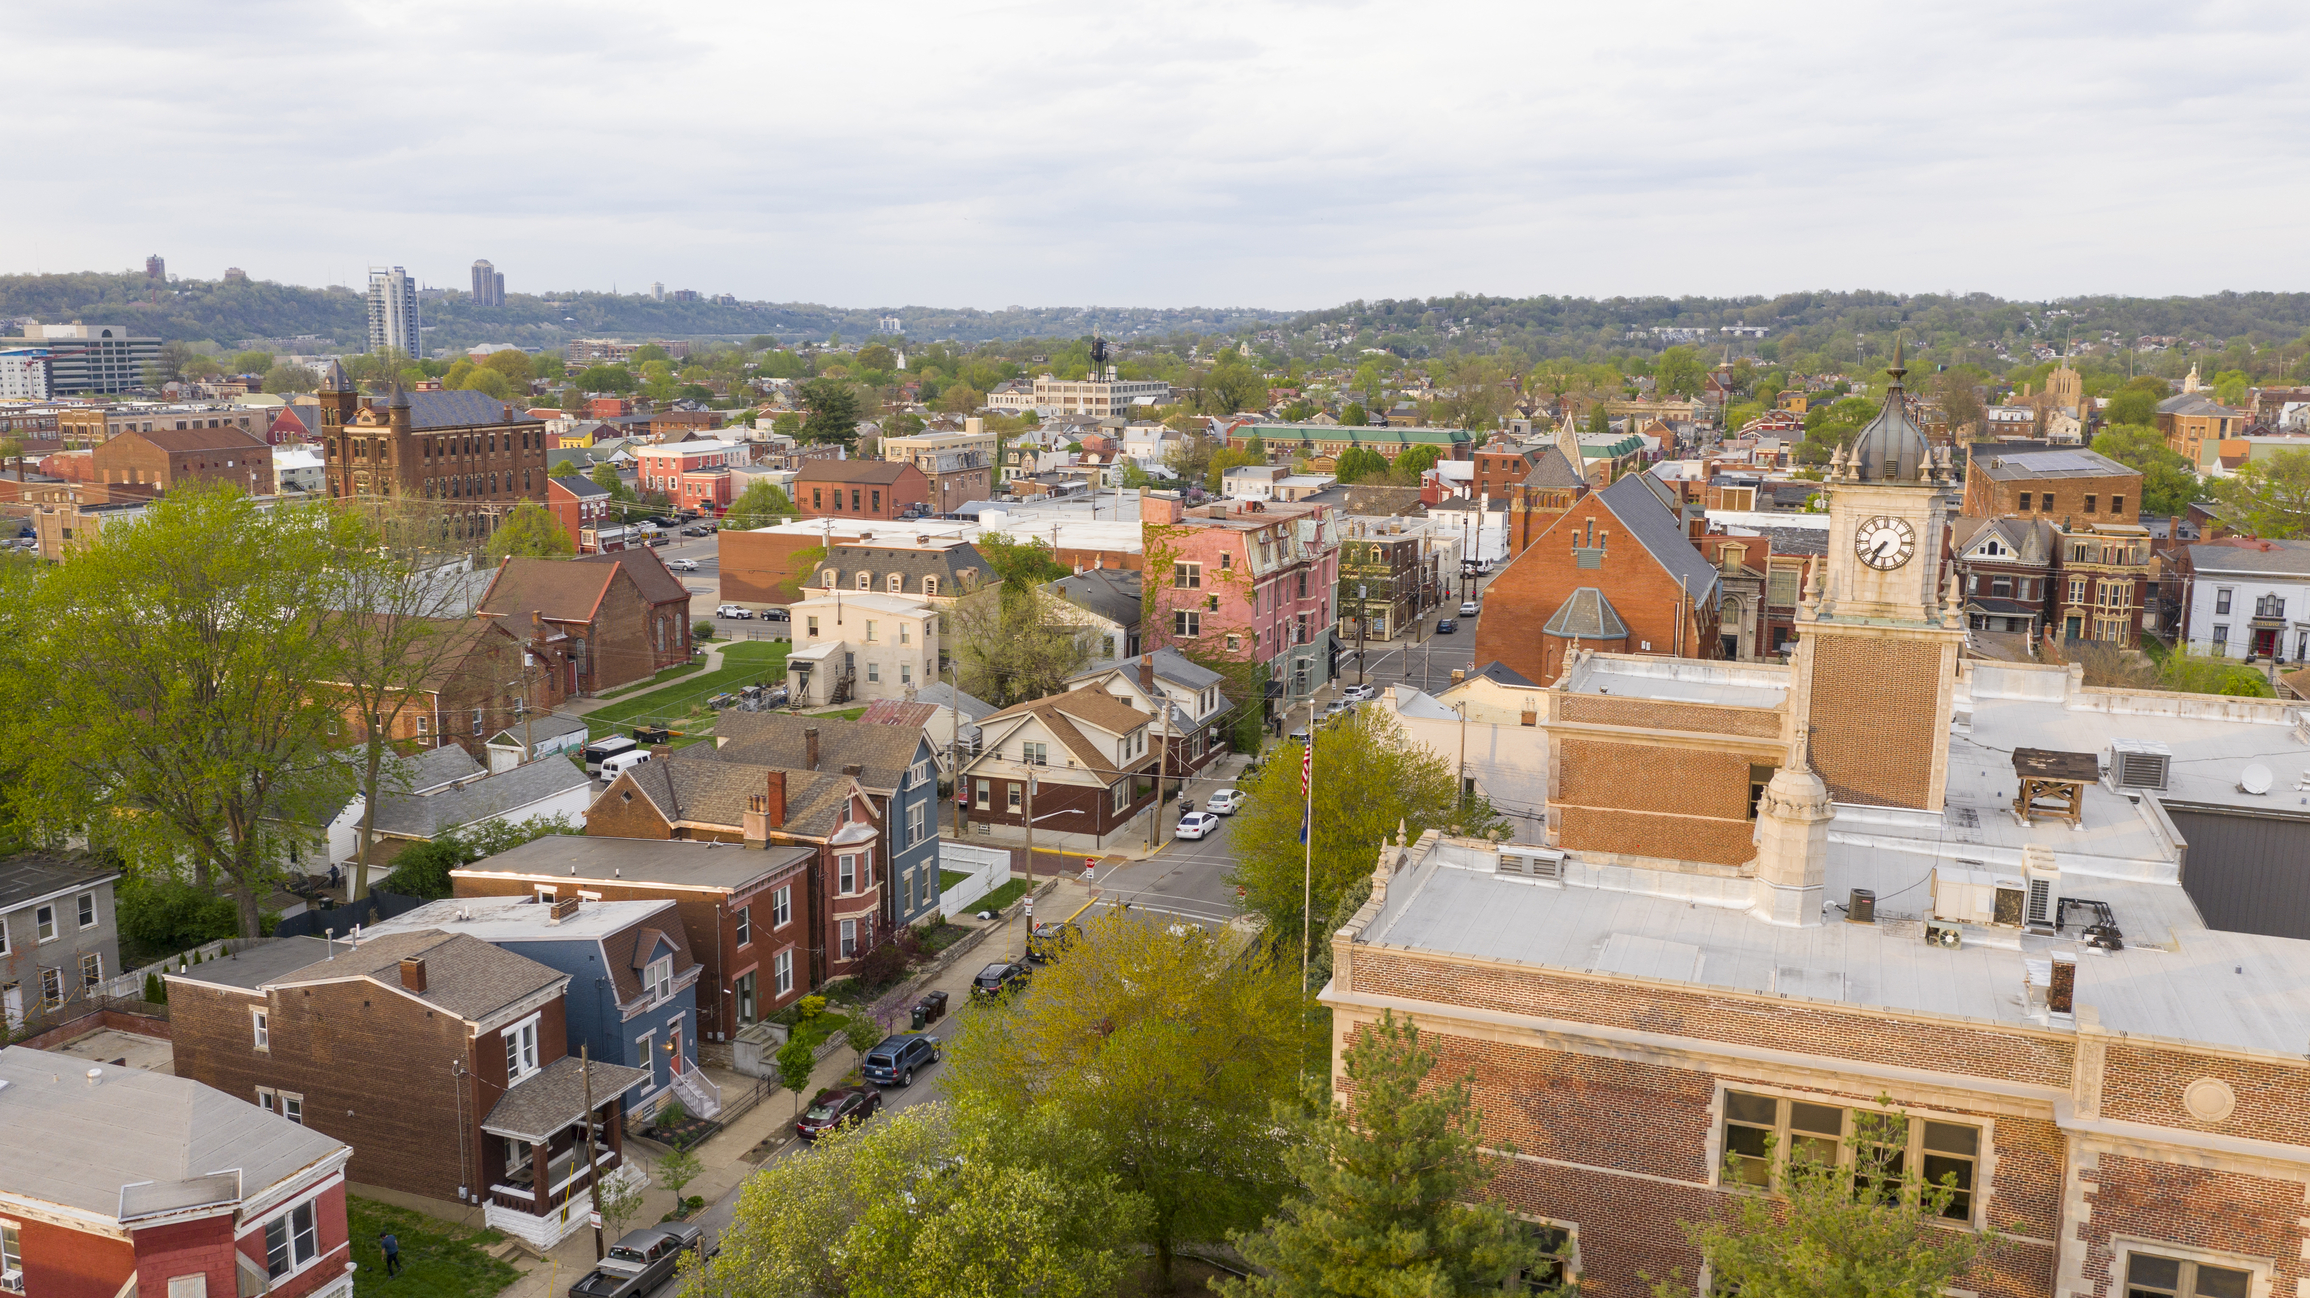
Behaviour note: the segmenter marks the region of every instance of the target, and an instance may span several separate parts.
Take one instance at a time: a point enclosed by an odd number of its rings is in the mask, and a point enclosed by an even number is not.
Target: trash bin
[[[928,1005],[918,1002],[912,1009],[911,1013],[910,1030],[917,1032],[923,1031],[928,1023]]]
[[[941,1018],[947,1010],[949,995],[946,991],[932,991],[927,993],[920,999],[915,1007],[916,1025],[917,1030]]]

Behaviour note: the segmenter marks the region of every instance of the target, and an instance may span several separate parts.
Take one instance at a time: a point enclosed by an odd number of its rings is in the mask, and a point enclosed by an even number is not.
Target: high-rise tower
[[[368,343],[372,353],[387,347],[397,348],[413,358],[423,356],[416,284],[402,267],[370,267],[368,296],[369,318]]]
[[[496,271],[489,260],[479,259],[472,264],[472,295],[475,306],[503,307],[504,303],[504,275]]]

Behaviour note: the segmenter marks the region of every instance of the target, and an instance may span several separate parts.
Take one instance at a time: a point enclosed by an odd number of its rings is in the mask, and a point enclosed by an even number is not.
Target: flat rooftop
[[[1571,692],[1676,702],[1706,703],[1755,708],[1777,708],[1786,703],[1794,669],[1776,664],[1757,664],[1616,655],[1592,655],[1579,661],[1565,685]]]
[[[677,888],[735,892],[812,857],[814,849],[779,845],[756,851],[736,845],[572,835],[548,835],[500,854],[451,871],[452,878],[469,875],[508,875],[522,877],[555,877],[655,883]]]
[[[675,904],[671,899],[620,901],[583,901],[572,915],[558,921],[552,919],[555,907],[539,904],[529,897],[492,897],[439,900],[364,930],[364,937],[388,933],[431,929],[473,936],[494,943],[513,941],[598,941],[632,926],[664,917],[660,922],[678,925],[678,917],[668,915]]]

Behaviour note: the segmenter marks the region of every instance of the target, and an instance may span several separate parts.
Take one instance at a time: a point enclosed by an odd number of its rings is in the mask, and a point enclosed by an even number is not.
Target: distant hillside
[[[547,349],[581,337],[738,339],[770,334],[788,341],[823,340],[836,333],[851,343],[881,334],[884,320],[895,316],[905,337],[920,341],[951,339],[967,343],[1045,337],[1080,337],[1098,329],[1110,337],[1221,333],[1271,326],[1289,318],[1288,312],[1238,309],[1015,308],[997,312],[933,307],[840,308],[806,303],[718,304],[588,292],[549,296],[509,294],[505,307],[477,307],[464,292],[449,292],[420,302],[428,350],[497,342]],[[286,340],[310,334],[350,351],[365,347],[366,309],[363,294],[341,286],[316,289],[257,281],[173,280],[158,287],[138,273],[90,273],[0,276],[0,320],[118,322],[163,338],[215,342],[229,349],[251,339]]]

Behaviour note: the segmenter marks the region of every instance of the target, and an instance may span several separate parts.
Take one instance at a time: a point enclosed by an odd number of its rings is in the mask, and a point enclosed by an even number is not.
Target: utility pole
[[[1365,661],[1365,651],[1368,640],[1369,607],[1368,602],[1368,585],[1359,582],[1358,591],[1359,610],[1358,627],[1357,673],[1357,684],[1360,688],[1364,683]]]
[[[1305,801],[1303,812],[1303,910],[1302,993],[1306,991],[1310,965],[1312,930],[1312,854],[1313,820],[1312,814],[1313,758],[1316,735],[1316,711],[1312,694],[1308,702],[1310,718],[1303,760],[1303,790]]]
[[[1024,760],[1026,754],[1022,748],[1022,760],[1026,768],[1026,786],[1024,796],[1027,879],[1025,918],[1027,933],[1023,939],[1022,956],[1030,943],[1033,924],[1033,901],[1035,889],[1035,856],[1033,839],[1035,778],[1033,764]],[[1158,790],[1158,806],[1160,801],[1160,790]]]
[[[585,1151],[592,1211],[593,1229],[597,1263],[605,1257],[605,1251],[601,1212],[602,1208],[599,1178],[594,1155],[594,1114],[590,1081],[590,1050],[588,1044],[581,1042],[581,1077],[585,1104],[584,1135]],[[533,1175],[546,1176],[546,1168],[534,1169]]]
[[[1168,742],[1170,735],[1168,723],[1169,703],[1159,686],[1151,686],[1150,691],[1162,725],[1160,741],[1157,789],[1150,830],[1150,850],[1160,850],[1163,845],[1161,825],[1164,818],[1162,808],[1163,792],[1168,772]]]

